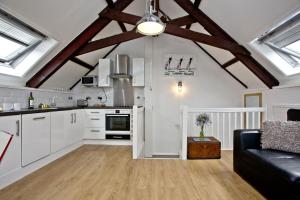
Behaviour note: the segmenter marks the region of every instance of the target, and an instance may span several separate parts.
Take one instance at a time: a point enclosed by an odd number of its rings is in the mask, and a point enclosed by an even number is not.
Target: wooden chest
[[[204,137],[210,139],[210,141],[195,141],[192,139],[196,137],[188,137],[188,141],[187,139],[188,145],[188,156],[187,154],[188,159],[217,159],[221,158],[221,143],[216,138],[212,137]]]

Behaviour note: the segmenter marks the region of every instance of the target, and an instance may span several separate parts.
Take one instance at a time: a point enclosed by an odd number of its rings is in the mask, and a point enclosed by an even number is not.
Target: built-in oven
[[[121,139],[128,140],[130,139],[131,129],[131,110],[128,109],[124,110],[111,110],[105,114],[105,127],[106,139]]]

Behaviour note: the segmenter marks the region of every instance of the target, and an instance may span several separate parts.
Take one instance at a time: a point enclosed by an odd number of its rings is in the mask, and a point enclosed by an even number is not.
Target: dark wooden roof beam
[[[134,30],[119,34],[105,38],[94,41],[89,43],[80,50],[77,54],[78,55],[86,54],[87,53],[97,50],[114,45],[120,43],[143,37],[144,37],[144,35],[137,33],[134,28]]]
[[[91,65],[87,63],[76,57],[74,57],[70,59],[71,61],[77,64],[86,68],[90,70],[94,69],[95,68]]]
[[[201,2],[201,0],[195,0],[194,3],[194,7],[198,8]],[[187,26],[186,24],[186,29],[190,29],[192,24],[188,24]]]
[[[222,65],[223,68],[226,68],[234,64],[239,61],[237,58],[234,58],[232,59],[227,62],[223,64]]]
[[[249,55],[248,51],[245,51],[245,49],[239,45],[234,43],[215,36],[211,36],[193,31],[181,28],[175,25],[169,24],[167,24],[166,27],[165,33],[191,40],[209,45],[233,52],[241,54]]]

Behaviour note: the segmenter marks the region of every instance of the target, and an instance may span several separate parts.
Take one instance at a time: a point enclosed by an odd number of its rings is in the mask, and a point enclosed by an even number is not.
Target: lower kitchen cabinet
[[[86,110],[85,113],[85,124],[84,135],[84,139],[105,139],[105,110]]]
[[[103,128],[85,128],[84,134],[84,138],[87,139],[105,139],[105,129]]]
[[[65,135],[65,125],[66,121],[65,120],[65,115],[69,112],[67,111],[60,111],[58,112],[52,112],[51,115],[51,153],[57,152],[58,151],[62,149],[66,146]]]
[[[50,113],[40,113],[36,114],[30,114],[22,115],[22,166],[25,166],[46,156],[50,154]]]
[[[18,116],[14,116],[0,117],[0,130],[3,131],[7,132],[13,135],[12,141],[11,142],[1,162],[0,163],[0,181],[2,176],[16,170],[21,168],[21,115],[16,115]]]
[[[51,115],[51,152],[53,153],[62,149],[68,146],[81,141],[83,137],[83,120],[82,111],[80,110],[71,110],[69,111],[64,111],[52,112]]]

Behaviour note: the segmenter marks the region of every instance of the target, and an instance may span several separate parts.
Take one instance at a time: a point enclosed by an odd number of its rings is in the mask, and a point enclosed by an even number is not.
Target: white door
[[[27,165],[44,157],[50,154],[50,113],[39,113],[37,114],[30,114],[22,115],[22,166],[23,166]]]
[[[16,115],[18,116],[14,116],[0,117],[0,129],[1,131],[5,131],[13,135],[12,141],[11,142],[1,162],[0,163],[0,181],[2,176],[20,168],[21,168],[21,115]]]
[[[66,111],[60,111],[58,112],[51,112],[51,152],[53,153],[62,149],[66,146],[65,141],[65,119]]]

